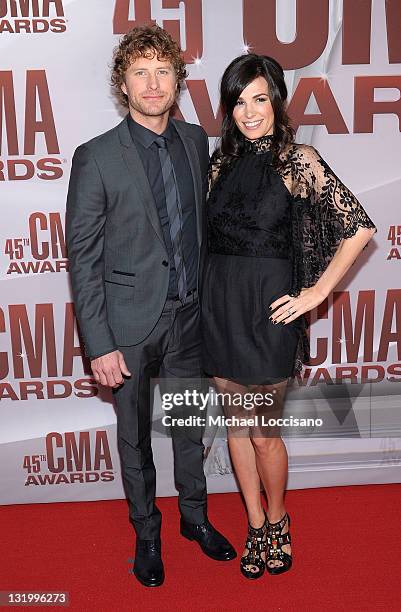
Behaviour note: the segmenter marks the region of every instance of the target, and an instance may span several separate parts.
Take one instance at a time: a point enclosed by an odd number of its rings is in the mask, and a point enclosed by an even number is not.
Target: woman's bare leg
[[[249,428],[227,427],[228,443],[232,464],[245,502],[249,524],[255,528],[261,528],[265,523],[265,516],[261,499],[261,483],[256,464],[255,450],[249,436]],[[248,391],[247,387],[242,386],[232,381],[214,377],[216,389],[219,393],[227,394],[226,399],[223,403],[223,409],[226,417],[239,416],[242,411],[232,404],[229,399],[238,393],[242,395]],[[260,571],[255,564],[250,563],[242,567],[248,572],[256,574]],[[241,557],[247,557],[250,552],[246,546]],[[266,561],[266,555],[262,551],[261,556],[262,560]]]
[[[285,444],[281,438],[277,428],[275,432],[263,426],[253,430],[251,434],[251,440],[255,450],[256,466],[265,491],[268,502],[268,518],[271,523],[278,522],[285,514],[284,496],[288,474],[288,456]],[[252,392],[265,394],[274,392],[275,404],[272,408],[264,408],[265,418],[278,418],[282,417],[284,399],[287,381],[273,385],[251,386]],[[282,550],[290,555],[291,551],[290,545],[285,545]],[[282,561],[275,561],[272,565],[282,566]],[[288,531],[287,523],[282,532]]]
[[[228,427],[228,443],[232,462],[245,502],[249,521],[252,526],[258,528],[262,526],[265,519],[261,499],[261,484],[259,475],[256,464],[255,449],[246,431]],[[220,393],[228,394],[232,397],[233,394],[238,393],[242,395],[248,391],[247,387],[238,384],[232,381],[215,377],[216,390]],[[230,407],[225,406],[224,409],[226,416],[231,416]]]

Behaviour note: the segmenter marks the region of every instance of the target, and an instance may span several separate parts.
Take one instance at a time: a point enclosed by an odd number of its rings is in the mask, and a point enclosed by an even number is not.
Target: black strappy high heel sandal
[[[267,526],[268,522],[266,516],[265,523],[259,528],[254,528],[248,523],[248,533],[245,547],[249,550],[247,554],[241,557],[240,562],[240,569],[242,574],[249,579],[256,579],[261,577],[265,570],[265,561],[262,557],[262,553],[266,554],[267,536]],[[254,569],[249,569],[251,567]]]
[[[289,570],[292,566],[292,554],[285,553],[282,549],[283,545],[291,544],[291,537],[289,532],[290,524],[290,516],[286,513],[279,522],[273,523],[267,522],[267,548],[266,569],[270,574],[274,575],[283,573]],[[288,530],[286,533],[282,533],[282,531],[288,521]],[[280,561],[283,565],[276,565],[275,561]]]

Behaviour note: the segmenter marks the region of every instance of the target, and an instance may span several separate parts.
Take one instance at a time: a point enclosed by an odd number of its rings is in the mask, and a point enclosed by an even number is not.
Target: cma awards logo
[[[48,303],[32,304],[11,304],[7,307],[0,308],[0,369],[0,401],[12,401],[59,400],[71,398],[82,399],[96,397],[100,392],[91,371],[89,359],[83,355],[82,342],[79,333],[73,304],[69,302],[63,305]],[[74,367],[78,372],[78,376],[74,375]]]
[[[16,104],[16,90],[13,71],[0,71],[0,181],[30,180],[35,177],[41,180],[53,180],[60,179],[63,175],[62,164],[66,161],[60,158],[60,151],[49,89],[45,70],[27,70],[24,81],[19,73],[15,76],[18,81],[18,93],[23,87],[22,103],[18,104],[18,108],[24,108],[23,117],[17,117]],[[43,144],[47,152],[43,153]]]
[[[65,239],[64,222],[59,212],[35,212],[29,215],[27,235],[22,237],[5,238],[4,253],[10,260],[6,273],[8,275],[35,274],[49,272],[68,272],[68,263]]]
[[[311,348],[311,362],[297,378],[299,386],[315,386],[320,383],[337,384],[341,381],[352,384],[379,383],[383,381],[401,382],[401,289],[388,289],[384,294],[374,289],[360,290],[353,296],[349,291],[333,292],[330,305],[327,300],[311,312],[310,344]],[[14,401],[58,400],[72,398],[92,398],[99,395],[99,389],[91,372],[89,359],[84,357],[73,304],[38,303],[34,304],[11,304],[0,309],[0,401]],[[325,330],[320,334],[313,324],[318,320],[327,320]],[[85,375],[74,376],[74,368]]]
[[[114,481],[115,477],[107,434],[106,430],[98,430],[94,432],[85,431],[77,432],[66,432],[62,434],[58,432],[51,432],[46,435],[45,444],[46,450],[44,454],[26,455],[23,459],[23,467],[27,474],[25,486],[38,485],[44,486],[66,484],[84,484],[98,482],[109,482]]]
[[[17,34],[21,33],[36,34],[50,32],[57,33],[61,33],[65,32],[67,28],[64,16],[63,0],[0,0],[0,33],[4,33]]]
[[[375,115],[392,115],[399,119],[397,127],[401,131],[401,105],[398,93],[401,92],[401,75],[391,73],[379,75],[356,74],[347,87],[353,89],[353,108],[343,107],[344,101],[343,82],[331,82],[330,75],[319,71],[314,76],[308,71],[298,79],[288,106],[288,112],[295,130],[302,125],[318,125],[325,126],[329,134],[373,133]],[[285,4],[277,0],[242,0],[242,9],[237,5],[238,12],[242,17],[242,39],[237,51],[257,53],[275,57],[287,72],[313,65],[324,53],[329,42],[330,23],[334,16],[329,0],[312,0],[293,2],[294,8],[288,10],[289,14],[296,11],[296,34],[292,42],[283,42],[277,34],[277,16],[279,4]],[[184,58],[187,64],[203,65],[205,29],[208,21],[215,19],[210,6],[207,10],[201,0],[161,0],[162,18],[151,0],[115,0],[113,19],[113,34],[124,34],[134,27],[143,24],[156,24],[156,15],[160,23],[184,49]],[[341,47],[341,65],[365,66],[371,64],[372,48],[372,25],[373,5],[371,1],[342,0]],[[221,108],[213,109],[207,82],[203,79],[188,78],[186,82],[187,92],[195,109],[198,121],[210,136],[220,136],[222,116]],[[401,0],[386,0],[383,9],[386,18],[383,32],[389,66],[401,62],[401,37],[398,29],[401,19]],[[221,28],[221,38],[216,45],[224,44],[226,29],[222,19]],[[184,119],[178,102],[174,114],[177,119]],[[310,113],[307,109],[314,100],[319,112]],[[394,89],[397,93],[395,98],[388,93]],[[203,12],[208,13],[205,20]],[[178,17],[177,9],[181,9]]]
[[[387,260],[394,260],[401,261],[401,225],[390,225],[387,238],[391,245],[389,253],[388,252]]]

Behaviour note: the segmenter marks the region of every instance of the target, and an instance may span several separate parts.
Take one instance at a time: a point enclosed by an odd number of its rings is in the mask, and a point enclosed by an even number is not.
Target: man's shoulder
[[[197,124],[190,123],[179,119],[172,118],[172,121],[176,128],[181,131],[186,135],[198,139],[208,137],[203,127]]]

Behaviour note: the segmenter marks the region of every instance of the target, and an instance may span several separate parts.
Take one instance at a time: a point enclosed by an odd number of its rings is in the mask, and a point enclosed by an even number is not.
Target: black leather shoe
[[[133,573],[140,583],[147,587],[160,586],[164,580],[164,569],[161,557],[161,544],[160,539],[152,540],[143,540],[137,539],[136,544],[135,560],[134,562]]]
[[[214,528],[206,518],[204,524],[194,524],[186,522],[181,517],[180,529],[182,537],[183,536],[189,540],[196,540],[205,554],[213,559],[221,561],[226,561],[234,559],[237,555],[235,550],[225,537]]]

